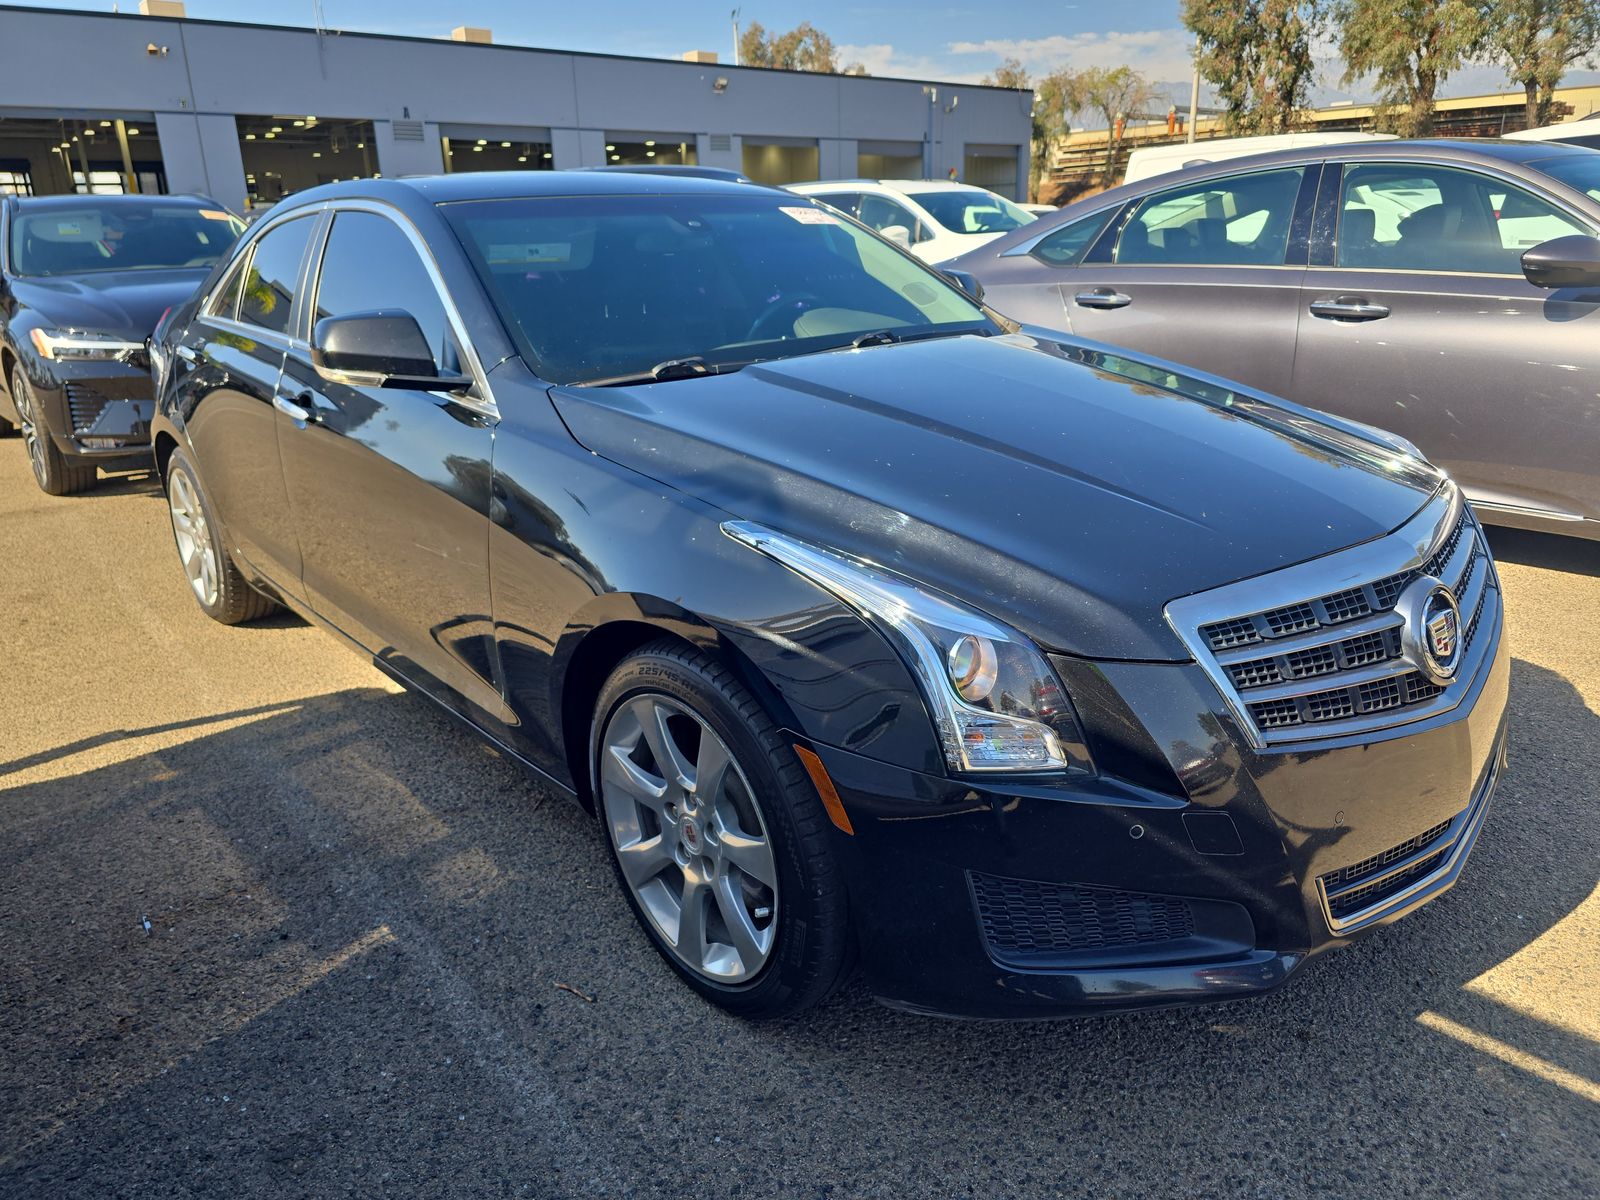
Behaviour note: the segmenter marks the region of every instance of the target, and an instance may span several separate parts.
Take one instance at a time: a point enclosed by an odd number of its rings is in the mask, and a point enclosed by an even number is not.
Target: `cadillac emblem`
[[[1396,605],[1396,611],[1405,619],[1401,631],[1402,655],[1429,680],[1440,687],[1448,685],[1456,676],[1462,654],[1462,628],[1458,602],[1449,588],[1436,578],[1422,575],[1405,589]]]

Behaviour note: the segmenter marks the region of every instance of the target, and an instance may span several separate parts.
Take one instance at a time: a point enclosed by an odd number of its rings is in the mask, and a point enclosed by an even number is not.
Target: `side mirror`
[[[888,225],[879,231],[885,238],[904,248],[909,249],[912,244],[911,230],[907,227],[902,225]]]
[[[982,285],[974,275],[964,270],[946,268],[942,270],[942,274],[952,283],[959,288],[973,300],[981,303],[984,295],[984,290]]]
[[[1525,278],[1535,286],[1551,289],[1574,287],[1600,287],[1600,239],[1588,235],[1576,234],[1561,237],[1540,244],[1524,252],[1521,261]]]
[[[312,363],[319,373],[338,381],[367,386],[447,392],[464,391],[472,385],[469,377],[441,375],[431,348],[414,317],[402,309],[361,312],[318,320],[313,332]]]

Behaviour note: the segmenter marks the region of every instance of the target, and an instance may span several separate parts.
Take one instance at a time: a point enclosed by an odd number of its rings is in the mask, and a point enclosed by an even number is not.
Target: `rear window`
[[[211,266],[225,254],[244,225],[224,210],[177,204],[96,204],[87,199],[81,207],[52,207],[36,211],[22,210],[12,221],[10,256],[14,271],[23,276],[49,276],[98,272]]]

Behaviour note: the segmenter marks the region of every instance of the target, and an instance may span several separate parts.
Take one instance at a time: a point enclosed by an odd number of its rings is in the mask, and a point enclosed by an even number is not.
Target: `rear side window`
[[[1121,232],[1113,261],[1119,264],[1228,265],[1282,265],[1304,168],[1293,168],[1252,173],[1159,192],[1146,200]]]
[[[316,319],[380,310],[404,310],[415,318],[432,348],[436,366],[451,362],[445,348],[450,345],[447,312],[432,279],[408,236],[387,217],[365,211],[349,211],[336,214],[323,258],[316,302]]]
[[[1500,180],[1459,169],[1428,164],[1359,164],[1346,166],[1342,186],[1336,265],[1351,268],[1521,275],[1521,252],[1547,240],[1590,231],[1549,201]]]
[[[288,333],[295,294],[306,249],[315,224],[311,217],[290,220],[270,230],[257,242],[244,278],[238,319],[242,322],[283,334]]]
[[[237,313],[241,281],[244,276],[248,254],[241,255],[240,262],[231,269],[224,285],[214,293],[205,311],[207,316],[229,319],[234,319]]]
[[[1116,210],[1112,209],[1065,225],[1047,236],[1036,245],[1031,252],[1034,257],[1050,265],[1059,266],[1075,265],[1079,262],[1113,215]]]

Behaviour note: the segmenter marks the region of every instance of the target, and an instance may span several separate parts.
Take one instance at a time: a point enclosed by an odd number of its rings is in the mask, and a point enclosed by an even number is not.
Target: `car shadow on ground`
[[[787,1024],[748,1025],[717,1013],[684,988],[652,952],[618,892],[596,825],[416,697],[362,689],[120,734],[121,760],[85,773],[51,764],[88,743],[0,766],[0,953],[7,1050],[0,1065],[0,1193],[23,1195],[521,1194],[746,1195],[1279,1195],[1378,1189],[1388,1179],[1434,1195],[1482,1178],[1536,1181],[1551,1194],[1593,1190],[1597,1104],[1571,1084],[1600,1080],[1600,1048],[1555,986],[1523,1008],[1470,983],[1546,943],[1595,891],[1600,832],[1589,781],[1600,776],[1600,720],[1559,674],[1516,662],[1512,764],[1469,870],[1454,892],[1402,923],[1314,964],[1274,996],[1237,1005],[1045,1024],[948,1023],[884,1010],[857,983],[823,1008]],[[1469,1029],[1557,1069],[1552,1076],[1507,1063],[1443,1028]]]
[[[1488,540],[1496,560],[1510,562],[1564,572],[1600,577],[1600,541],[1494,526],[1485,526]]]

